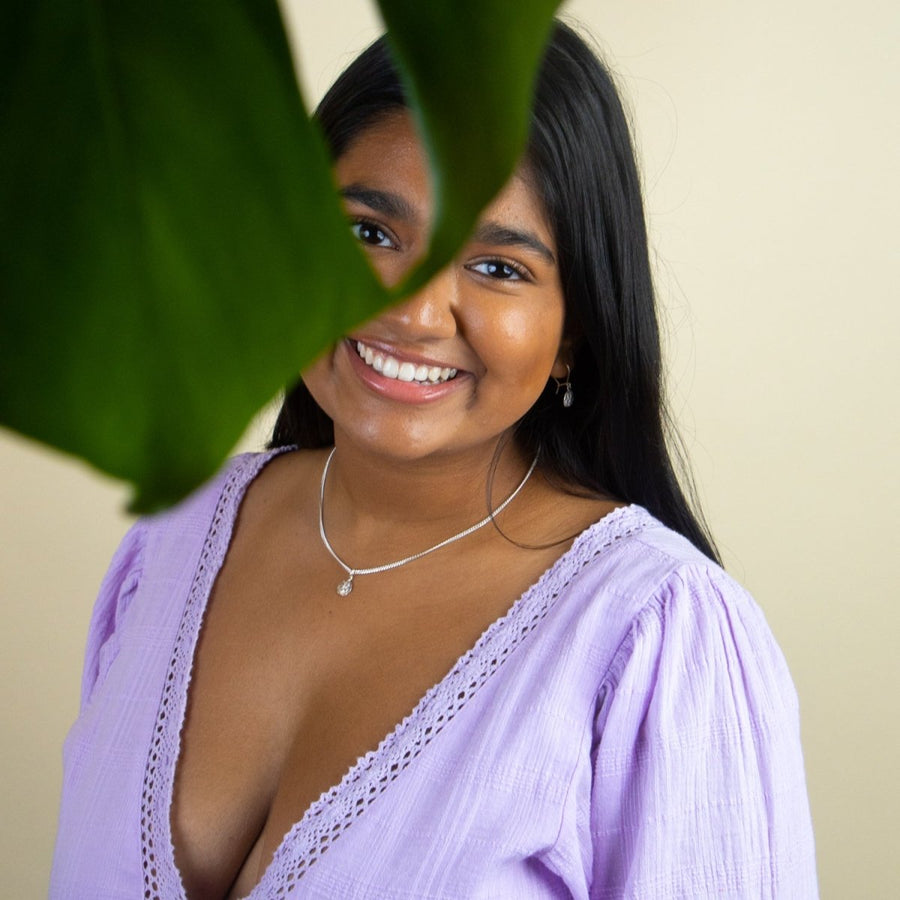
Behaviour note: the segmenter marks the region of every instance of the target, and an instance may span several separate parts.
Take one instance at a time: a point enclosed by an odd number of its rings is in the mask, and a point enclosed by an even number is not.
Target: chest
[[[375,750],[445,676],[548,564],[551,555],[504,548],[505,556],[468,554],[465,566],[446,560],[423,560],[396,572],[360,577],[351,598],[338,597],[335,589],[341,573],[323,556],[288,553],[270,541],[264,557],[236,543],[217,579],[208,602],[196,651],[173,794],[172,829],[177,861],[189,897],[245,896],[259,880],[283,838],[323,793],[339,783],[361,757]]]

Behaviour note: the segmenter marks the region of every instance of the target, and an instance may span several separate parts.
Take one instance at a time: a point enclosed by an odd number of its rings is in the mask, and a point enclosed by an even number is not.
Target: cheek
[[[562,333],[562,311],[554,308],[535,310],[526,304],[512,305],[503,311],[495,309],[483,314],[473,329],[479,344],[476,348],[488,368],[494,368],[499,373],[505,371],[508,377],[515,378],[522,384],[533,382],[543,384],[557,357]]]

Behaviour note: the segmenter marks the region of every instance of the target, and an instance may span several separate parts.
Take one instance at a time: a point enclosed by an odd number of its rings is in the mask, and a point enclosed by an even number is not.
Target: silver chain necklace
[[[348,577],[339,583],[336,590],[338,595],[345,597],[349,595],[353,589],[354,576],[375,574],[395,569],[421,558],[469,535],[483,527],[506,508],[519,493],[531,476],[537,464],[537,455],[523,478],[513,491],[498,507],[477,523],[429,548],[394,562],[367,568],[352,568],[340,558],[331,545],[326,535],[324,524],[324,498],[327,475],[336,448],[332,448],[324,466],[321,478],[319,506],[319,533],[324,546],[337,563],[344,569]]]

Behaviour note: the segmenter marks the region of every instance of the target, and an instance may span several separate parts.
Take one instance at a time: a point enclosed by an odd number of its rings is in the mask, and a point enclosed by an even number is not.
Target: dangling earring
[[[556,395],[562,389],[564,389],[562,404],[565,408],[572,407],[574,400],[574,391],[570,380],[571,370],[570,366],[566,365],[567,371],[564,382],[552,376],[556,384]]]

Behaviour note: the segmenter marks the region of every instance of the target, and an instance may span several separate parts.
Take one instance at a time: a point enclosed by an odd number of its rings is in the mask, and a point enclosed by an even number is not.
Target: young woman
[[[171,513],[138,523],[122,544],[100,593],[89,638],[81,714],[67,741],[65,784],[51,895],[68,898],[417,898],[814,897],[817,889],[794,692],[782,657],[756,605],[716,564],[714,548],[680,491],[666,447],[659,346],[639,186],[626,122],[609,76],[578,35],[558,24],[540,72],[529,151],[455,260],[419,293],[354,330],[310,366],[286,398],[269,452],[238,458],[210,485]],[[329,141],[350,225],[385,283],[399,280],[425,249],[433,210],[426,160],[383,40],[356,59],[316,113]]]

